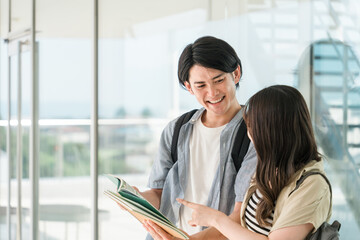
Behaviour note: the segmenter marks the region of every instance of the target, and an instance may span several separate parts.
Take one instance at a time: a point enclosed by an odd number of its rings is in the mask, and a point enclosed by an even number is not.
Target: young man
[[[189,226],[188,222],[191,218],[191,209],[182,207],[175,198],[182,198],[189,201],[206,205],[230,215],[234,221],[240,222],[240,210],[241,204],[256,166],[256,151],[251,143],[238,172],[236,172],[231,154],[231,149],[234,144],[234,138],[242,120],[242,113],[241,106],[236,98],[236,92],[242,73],[241,62],[233,48],[223,40],[212,37],[202,37],[186,47],[180,56],[178,68],[178,76],[180,84],[192,94],[203,107],[196,112],[189,121],[182,126],[179,133],[177,154],[179,159],[174,164],[171,154],[171,145],[176,119],[170,122],[163,131],[161,138],[158,157],[155,161],[150,175],[148,184],[151,189],[142,194],[173,222],[179,227],[189,234],[195,234],[194,237],[201,239],[221,239],[221,234],[213,228],[201,231],[200,227]],[[155,238],[161,238],[151,231],[151,235]]]

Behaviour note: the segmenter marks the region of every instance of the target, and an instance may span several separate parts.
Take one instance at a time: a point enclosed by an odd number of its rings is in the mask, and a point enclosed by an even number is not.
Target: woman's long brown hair
[[[296,172],[302,168],[308,163],[313,160],[321,161],[321,157],[318,152],[312,127],[310,115],[305,100],[299,91],[292,87],[283,85],[276,85],[263,89],[250,98],[245,107],[244,114],[244,118],[257,153],[258,161],[256,171],[255,185],[263,196],[257,207],[256,216],[257,221],[263,226],[268,225],[265,221],[270,215],[275,206],[275,202],[281,191],[289,182]]]

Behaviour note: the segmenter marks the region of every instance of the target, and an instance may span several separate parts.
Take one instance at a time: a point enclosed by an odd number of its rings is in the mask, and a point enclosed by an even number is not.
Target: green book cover
[[[120,204],[141,222],[145,219],[150,219],[156,223],[166,231],[174,236],[178,237],[182,239],[188,239],[187,235],[184,233],[173,224],[157,209],[149,202],[135,189],[124,180],[116,176],[109,174],[104,175],[109,179],[115,184],[116,188],[116,192],[113,192],[107,189],[104,193],[113,200]]]

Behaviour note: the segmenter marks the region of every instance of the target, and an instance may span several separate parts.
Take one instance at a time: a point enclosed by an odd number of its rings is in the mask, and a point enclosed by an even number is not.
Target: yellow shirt
[[[316,170],[324,174],[323,161],[318,162],[316,161],[312,161],[304,167],[304,169],[298,171],[294,176],[290,184],[287,185],[280,193],[276,202],[274,213],[273,225],[270,232],[274,231],[281,228],[311,223],[314,227],[314,231],[316,231],[324,221],[329,221],[331,216],[332,208],[330,205],[330,198],[331,196],[329,187],[325,179],[320,175],[314,175],[307,177],[297,190],[295,190],[289,197],[289,193],[295,188],[297,181],[305,171]],[[252,193],[251,189],[255,189],[250,186],[242,205],[240,214],[241,218],[241,225],[245,227],[244,215],[247,204]]]

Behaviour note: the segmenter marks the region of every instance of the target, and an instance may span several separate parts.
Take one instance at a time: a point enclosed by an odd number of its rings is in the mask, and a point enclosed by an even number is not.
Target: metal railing
[[[313,106],[315,110],[315,132],[319,146],[323,151],[327,158],[330,166],[331,166],[343,193],[353,213],[359,227],[360,225],[360,176],[359,167],[349,151],[349,145],[347,139],[347,135],[349,128],[348,117],[348,113],[351,109],[348,104],[349,93],[352,87],[355,83],[355,76],[352,74],[347,65],[349,59],[347,55],[349,53],[353,54],[352,61],[356,57],[354,52],[352,52],[351,47],[337,40],[330,39],[316,42],[312,44],[312,48],[325,44],[332,47],[336,54],[336,58],[342,63],[343,71],[341,76],[342,82],[339,88],[334,88],[331,90],[341,94],[343,104],[340,105],[343,113],[343,120],[341,124],[336,123],[330,111],[332,106],[327,102],[332,99],[326,99],[323,93],[330,90],[317,84],[314,72],[321,76],[321,71],[313,70],[313,74],[311,75],[314,92],[312,97]],[[311,56],[313,59],[313,68],[317,68],[314,63],[316,55]],[[340,47],[342,47],[345,54],[341,54]],[[357,59],[357,66],[360,72],[360,65]],[[360,128],[360,119],[356,126]],[[360,92],[355,91],[354,93],[360,96]],[[321,56],[316,59],[321,62]]]

